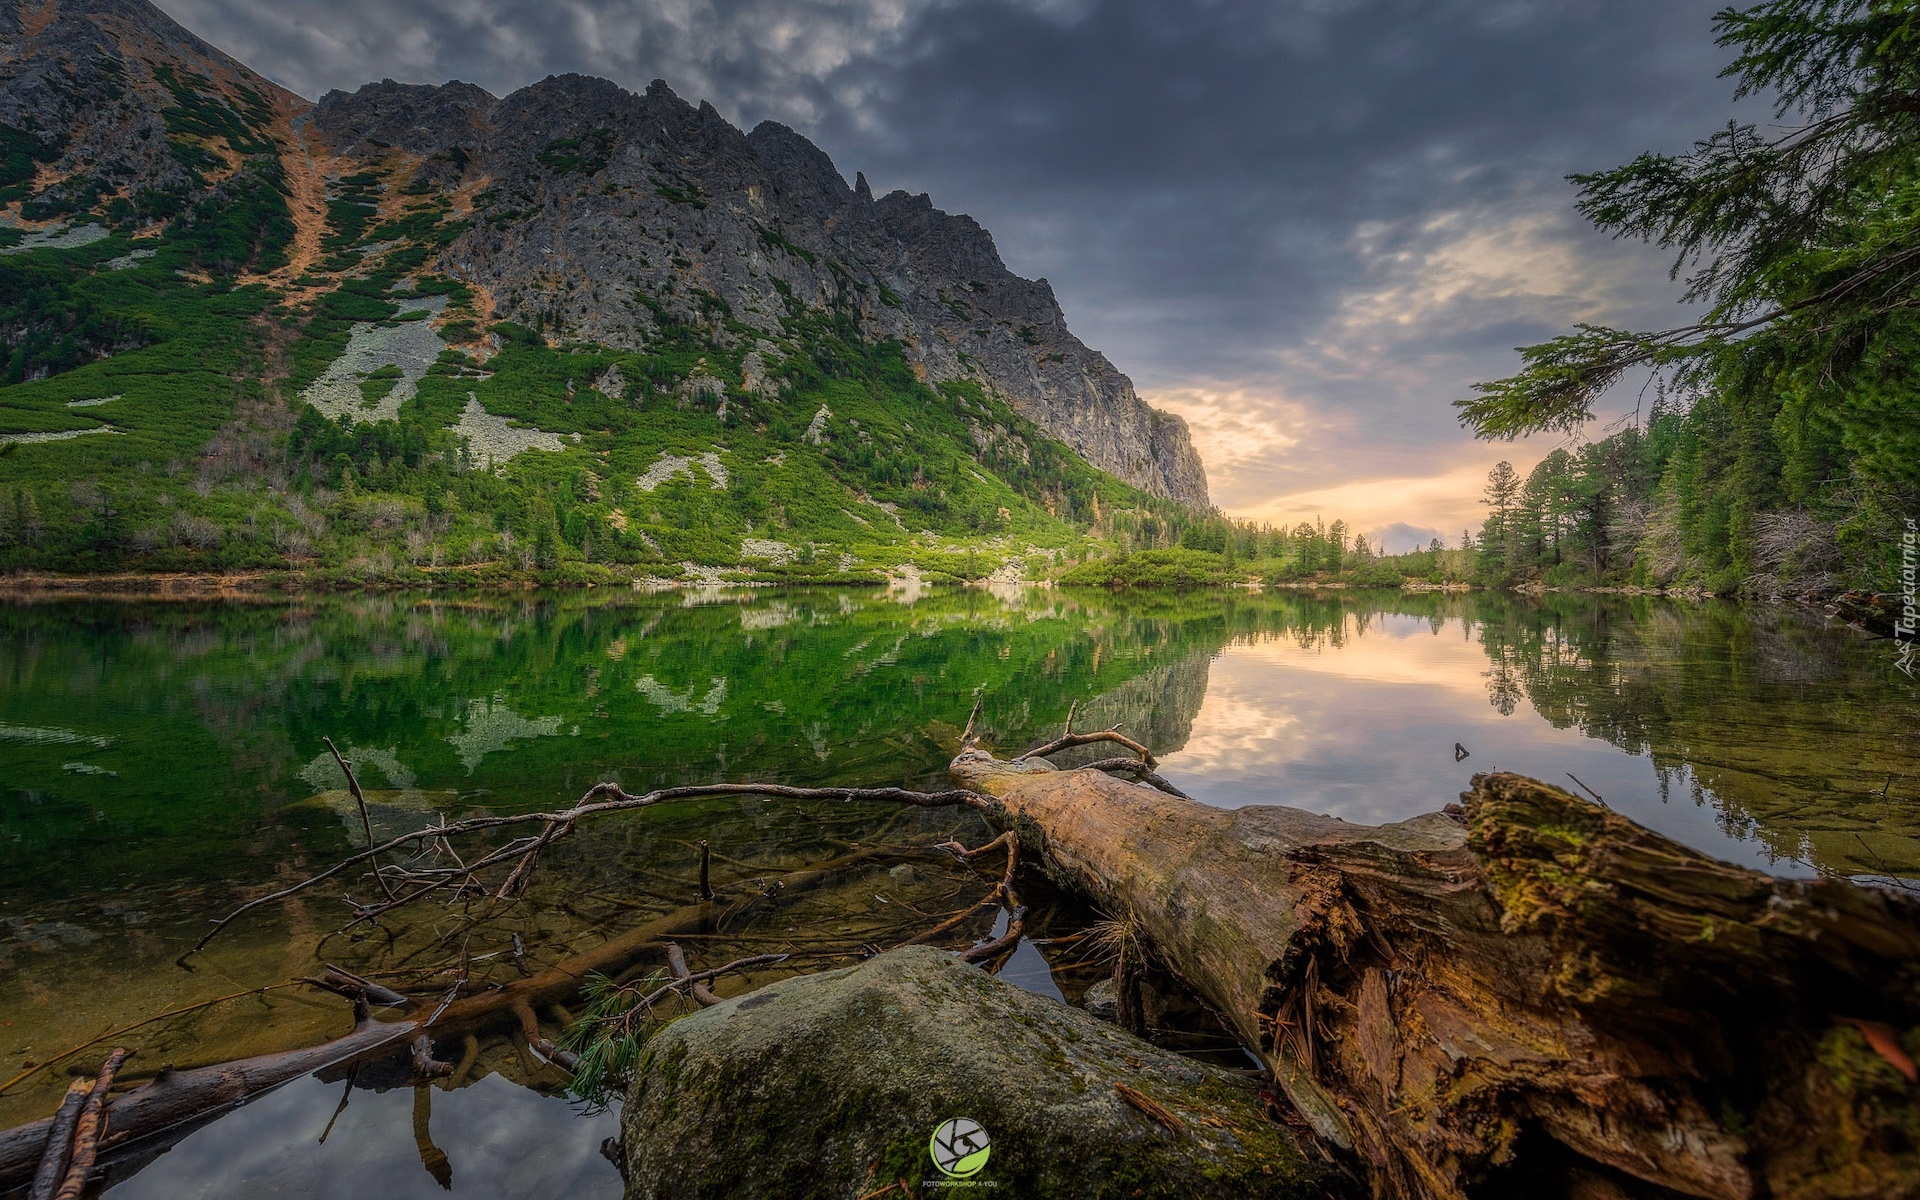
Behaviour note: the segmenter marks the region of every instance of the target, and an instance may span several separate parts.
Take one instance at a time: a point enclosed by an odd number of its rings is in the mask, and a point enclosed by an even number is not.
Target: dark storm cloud
[[[1513,366],[1511,348],[1584,320],[1644,325],[1676,319],[1660,257],[1595,236],[1571,211],[1566,172],[1610,166],[1650,147],[1677,151],[1727,117],[1729,92],[1709,24],[1719,0],[424,0],[163,0],[171,13],[228,50],[307,95],[384,76],[419,81],[463,77],[500,93],[555,71],[585,70],[636,88],[657,75],[746,125],[769,115],[796,125],[877,186],[931,192],[937,205],[979,217],[1017,273],[1050,277],[1076,331],[1133,375],[1149,398],[1189,415],[1222,505],[1261,516],[1348,515],[1364,527],[1398,517],[1451,530],[1473,511],[1474,480],[1502,450],[1473,445],[1456,427],[1447,401]],[[1543,447],[1505,448],[1523,466]]]
[[[1711,2],[1648,0],[1539,4],[1418,0],[1285,4],[1111,0],[1062,19],[1015,4],[968,4],[937,9],[911,25],[899,68],[873,94],[886,135],[860,137],[848,112],[821,124],[828,142],[863,146],[875,184],[923,187],[984,219],[1016,269],[1050,276],[1078,332],[1114,355],[1150,395],[1195,419],[1222,504],[1277,515],[1301,507],[1275,501],[1357,478],[1431,477],[1464,455],[1482,472],[1494,454],[1461,436],[1448,404],[1473,381],[1510,371],[1513,348],[1586,318],[1644,325],[1675,318],[1659,257],[1593,235],[1571,211],[1566,172],[1610,166],[1647,147],[1680,149],[1723,117],[1731,87],[1715,78],[1722,55],[1710,42]]]

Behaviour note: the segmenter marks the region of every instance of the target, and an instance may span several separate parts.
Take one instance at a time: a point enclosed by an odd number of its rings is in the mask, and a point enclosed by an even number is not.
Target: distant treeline
[[[1139,526],[1121,519],[1109,533],[1122,550],[1115,557],[1090,561],[1065,573],[1061,582],[1101,586],[1148,587],[1190,587],[1258,582],[1273,584],[1321,582],[1366,586],[1400,587],[1408,583],[1463,584],[1475,582],[1476,560],[1471,533],[1462,533],[1463,548],[1448,548],[1436,537],[1427,548],[1403,554],[1386,554],[1342,520],[1302,522],[1289,526],[1230,519],[1216,513],[1208,517]]]
[[[1891,573],[1897,534],[1898,488],[1861,470],[1836,428],[1792,413],[1783,398],[1768,404],[1711,392],[1684,412],[1656,411],[1650,420],[1572,450],[1554,450],[1523,479],[1504,461],[1490,473],[1485,496],[1489,511],[1476,545],[1474,578],[1490,587],[1538,581],[1549,586],[1620,585],[1699,588],[1721,594],[1825,596],[1850,587],[1876,587]]]

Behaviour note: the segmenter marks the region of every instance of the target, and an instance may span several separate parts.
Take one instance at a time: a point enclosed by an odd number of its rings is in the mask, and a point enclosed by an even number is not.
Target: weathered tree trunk
[[[998,818],[1071,882],[1134,924],[1156,955],[1214,1005],[1260,1055],[1321,1137],[1354,1151],[1381,1197],[1539,1194],[1644,1181],[1683,1195],[1729,1200],[1920,1195],[1920,1116],[1905,1049],[1920,1049],[1920,908],[1902,898],[1835,880],[1786,881],[1709,859],[1589,802],[1517,775],[1479,776],[1461,808],[1372,828],[1281,807],[1211,808],[1093,771],[1055,771],[1043,762],[1004,763],[970,749],[953,762],[955,780],[999,800]]]
[[[1006,763],[969,749],[952,763],[965,802],[1016,832],[1025,850],[1133,925],[1147,947],[1222,1012],[1323,1139],[1353,1152],[1380,1197],[1688,1195],[1713,1200],[1920,1197],[1920,1112],[1912,1054],[1920,1049],[1920,904],[1837,880],[1785,881],[1705,858],[1594,804],[1516,775],[1479,776],[1462,807],[1375,829],[1285,808],[1217,809],[1091,770],[1057,771],[1039,760]],[[320,1047],[169,1074],[110,1102],[115,1142],[173,1129],[307,1071],[526,1012],[704,916],[704,905],[665,915],[557,968],[449,1003],[430,1022],[422,1005],[402,1021],[373,1022],[362,1001],[353,1033]],[[0,1190],[24,1183],[47,1144],[49,1120],[0,1134]],[[785,879],[789,894],[865,857],[859,854]]]

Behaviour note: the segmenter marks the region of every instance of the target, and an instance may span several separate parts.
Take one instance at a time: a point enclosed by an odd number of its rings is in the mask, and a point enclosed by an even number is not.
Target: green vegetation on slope
[[[1687,297],[1712,305],[1698,324],[1651,334],[1589,327],[1522,351],[1524,370],[1458,403],[1464,422],[1486,437],[1580,428],[1605,390],[1636,368],[1664,373],[1691,402],[1684,413],[1657,410],[1649,424],[1544,463],[1527,482],[1497,479],[1495,548],[1482,574],[1505,581],[1542,566],[1591,579],[1694,583],[1716,590],[1830,592],[1849,585],[1892,591],[1898,578],[1901,521],[1920,511],[1920,432],[1911,365],[1920,346],[1920,277],[1912,268],[1920,249],[1920,8],[1887,0],[1772,0],[1715,18],[1741,95],[1768,95],[1788,128],[1732,123],[1681,156],[1646,154],[1614,170],[1581,176],[1580,210],[1600,228],[1675,250],[1677,271],[1689,271]]]
[[[1039,574],[1121,543],[1172,546],[1196,515],[1102,475],[975,383],[923,384],[896,344],[864,342],[851,312],[790,307],[777,339],[737,323],[715,297],[698,325],[668,320],[642,353],[555,341],[543,330],[490,321],[473,290],[432,270],[437,255],[462,229],[448,198],[372,169],[331,182],[318,262],[298,279],[282,280],[295,233],[264,104],[229,100],[168,72],[170,148],[203,187],[204,199],[150,194],[68,210],[68,222],[0,249],[0,338],[6,353],[0,402],[0,571],[296,571],[316,581],[448,584],[534,577],[557,583],[681,577],[688,563],[795,581],[871,582],[909,565],[931,580]],[[587,142],[548,148],[562,158],[591,153]],[[88,225],[103,231],[96,241],[59,235]]]

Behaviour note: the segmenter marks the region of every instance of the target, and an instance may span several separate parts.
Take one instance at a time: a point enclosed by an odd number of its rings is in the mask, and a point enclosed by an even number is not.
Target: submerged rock
[[[1118,1021],[1118,988],[1110,978],[1100,980],[1088,988],[1084,996],[1083,1007],[1090,1015],[1105,1021]]]
[[[991,1140],[988,1160],[970,1182],[1002,1197],[1281,1197],[1326,1195],[1324,1175],[1307,1162],[1288,1130],[1270,1121],[1256,1086],[1243,1076],[1155,1047],[1083,1012],[1021,990],[932,947],[892,951],[854,968],[782,981],[675,1022],[649,1043],[623,1115],[626,1200],[735,1196],[852,1197],[904,1178],[917,1194],[922,1181],[943,1181],[928,1148],[935,1128],[955,1117],[977,1122]]]

